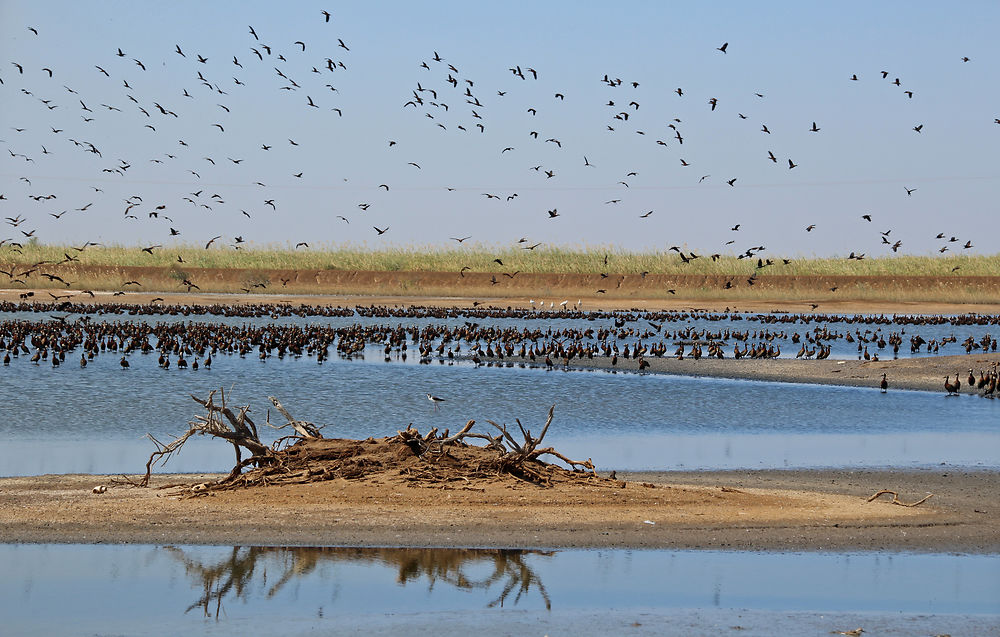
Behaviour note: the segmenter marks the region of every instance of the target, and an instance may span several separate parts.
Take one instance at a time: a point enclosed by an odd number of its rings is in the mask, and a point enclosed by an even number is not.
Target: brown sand
[[[993,472],[957,472],[944,468],[932,471],[793,471],[628,474],[624,488],[585,485],[548,489],[526,484],[514,487],[485,483],[450,488],[413,486],[396,481],[362,483],[339,480],[318,483],[222,492],[199,498],[182,498],[170,489],[111,488],[104,494],[91,493],[93,486],[110,483],[107,477],[72,475],[0,479],[0,542],[169,543],[281,545],[707,548],[762,550],[897,550],[990,553],[1000,552],[1000,512],[994,497],[1000,490],[1000,474]],[[892,505],[889,497],[868,504],[867,497],[884,488],[898,491],[900,500],[909,504],[933,492],[933,497],[915,508]],[[213,476],[158,476],[154,484],[207,481]]]

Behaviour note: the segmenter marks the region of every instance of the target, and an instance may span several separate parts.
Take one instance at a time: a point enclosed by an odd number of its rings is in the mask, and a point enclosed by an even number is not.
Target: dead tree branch
[[[275,396],[269,396],[268,398],[277,410],[288,420],[287,424],[281,427],[276,427],[268,422],[269,425],[275,428],[282,428],[285,426],[291,426],[298,434],[304,438],[322,438],[319,429],[313,423],[306,421],[301,421],[294,418],[280,402]]]
[[[249,405],[231,409],[224,390],[210,392],[206,399],[190,396],[206,410],[189,421],[189,429],[170,443],[164,443],[149,435],[156,448],[147,461],[145,477],[137,485],[148,486],[153,465],[157,462],[165,462],[180,449],[191,436],[205,434],[229,442],[236,452],[236,463],[227,475],[213,482],[194,485],[186,493],[192,496],[204,495],[214,490],[343,479],[349,480],[393,478],[430,485],[447,485],[454,482],[480,480],[493,481],[507,476],[539,485],[550,486],[559,481],[598,480],[592,460],[580,461],[571,459],[552,448],[540,446],[553,420],[554,404],[550,409],[538,436],[532,436],[531,429],[516,421],[524,441],[517,441],[505,425],[488,421],[499,433],[494,435],[472,431],[476,421],[470,420],[455,434],[432,427],[423,434],[411,424],[391,438],[356,440],[323,438],[315,424],[297,419],[274,397],[269,395],[270,402],[288,422],[281,426],[267,425],[275,429],[292,428],[295,433],[280,438],[268,447],[260,440],[257,427],[251,418]],[[543,462],[539,457],[548,455],[558,459],[564,466]],[[484,445],[469,445],[473,439],[486,441]]]
[[[897,505],[907,507],[914,507],[919,505],[928,500],[934,494],[929,494],[917,501],[912,503],[905,503],[898,499],[898,493],[894,491],[883,489],[873,495],[867,499],[867,502],[872,502],[882,495],[891,493],[892,497],[891,503]]]
[[[253,465],[260,466],[274,461],[272,449],[260,441],[256,425],[249,415],[250,409],[249,405],[243,406],[235,412],[227,405],[225,389],[219,389],[220,404],[215,404],[216,391],[212,391],[205,400],[192,395],[191,398],[206,409],[206,415],[197,415],[188,424],[188,430],[168,443],[161,442],[151,434],[146,434],[156,448],[147,461],[145,476],[136,483],[140,486],[148,486],[153,465],[157,462],[164,464],[175,454],[179,452],[188,439],[195,435],[207,435],[227,441],[233,446],[236,458],[236,464],[228,476],[222,482],[234,480],[246,466]],[[250,454],[250,458],[243,460],[241,449],[247,450]]]

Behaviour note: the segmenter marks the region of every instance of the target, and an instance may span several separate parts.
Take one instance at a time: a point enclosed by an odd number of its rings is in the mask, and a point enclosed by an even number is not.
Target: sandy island
[[[220,492],[201,498],[182,498],[169,488],[112,488],[103,494],[92,494],[93,486],[110,483],[108,477],[73,475],[0,479],[0,543],[108,543],[458,547],[575,547],[776,550],[887,550],[983,553],[1000,553],[1000,512],[994,499],[1000,490],[1000,473],[939,469],[922,471],[834,470],[618,474],[624,488],[585,485],[551,490],[527,484],[514,488],[486,483],[470,487],[415,487],[400,482],[362,483],[338,479],[320,483]],[[883,488],[897,491],[901,502],[912,503],[931,493],[935,494],[916,508],[893,505],[889,495],[868,503],[867,498]],[[217,476],[159,475],[153,486],[206,481]]]
[[[56,475],[0,479],[0,543],[37,542],[478,547],[555,547],[682,548],[761,550],[886,550],[1000,553],[1000,512],[995,499],[1000,490],[1000,472],[959,470],[943,467],[919,471],[863,470],[765,471],[618,474],[624,488],[582,485],[550,490],[528,484],[513,487],[487,483],[445,488],[413,486],[402,482],[337,481],[214,493],[204,498],[182,498],[169,488],[112,488],[103,494],[91,493],[93,486],[110,483],[106,476]],[[888,373],[891,389],[943,390],[943,376],[991,366],[1000,354],[977,354],[889,361],[649,359],[651,372],[675,374],[877,387],[883,373]],[[378,297],[240,297],[238,302],[301,302],[331,305],[472,305],[472,299]],[[886,303],[844,303],[839,307],[824,306],[826,312],[956,313],[988,310],[981,306]],[[633,300],[605,304],[604,309],[632,308],[724,311],[722,304]],[[763,302],[724,308],[742,311],[810,311],[800,303]],[[236,301],[231,295],[175,295],[167,303],[223,303]],[[211,480],[218,476],[155,475],[154,487]],[[867,498],[883,488],[899,492],[899,500],[910,504],[933,492],[933,497],[915,508],[891,504],[889,495],[870,503]],[[611,367],[608,359],[574,360],[573,367]],[[616,369],[635,370],[636,361],[620,359]],[[144,295],[129,296],[124,302],[148,302]],[[497,298],[495,306],[526,305]],[[599,301],[589,298],[583,307],[595,310]]]

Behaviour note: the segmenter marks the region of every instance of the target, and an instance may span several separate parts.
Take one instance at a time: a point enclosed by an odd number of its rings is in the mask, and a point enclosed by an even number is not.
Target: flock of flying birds
[[[295,149],[312,141],[281,136],[270,122],[252,131],[258,139],[224,143],[229,128],[242,125],[232,112],[258,97],[246,95],[253,89],[279,93],[290,109],[323,111],[340,122],[353,116],[338,105],[341,81],[349,75],[354,54],[347,41],[331,32],[319,47],[303,40],[269,44],[262,30],[248,25],[245,48],[224,59],[200,54],[192,45],[177,44],[154,62],[113,46],[92,67],[93,77],[63,77],[60,68],[11,59],[0,73],[0,90],[5,100],[26,100],[49,126],[40,144],[38,133],[14,122],[0,141],[6,150],[4,173],[25,172],[0,195],[0,216],[10,229],[7,237],[0,235],[0,249],[19,250],[28,239],[44,239],[38,232],[39,218],[57,221],[94,213],[91,206],[112,207],[103,189],[115,180],[135,191],[120,200],[121,223],[148,224],[143,235],[157,238],[140,249],[148,255],[165,248],[161,238],[180,237],[206,247],[242,249],[246,243],[242,234],[197,237],[199,215],[228,214],[247,224],[260,212],[281,213],[281,189],[267,187],[274,168],[257,173],[262,157],[282,151],[278,166],[294,165]],[[487,88],[461,72],[457,63],[435,52],[415,64],[416,81],[401,98],[399,122],[469,136],[468,144],[491,144],[491,108],[515,96],[521,82],[545,85],[532,95],[546,94],[555,105],[568,102],[567,92],[549,84],[536,65],[510,64],[508,78],[514,84]],[[645,115],[637,81],[602,73],[594,78],[607,87],[604,125],[608,135],[627,135],[675,152],[670,161],[685,171],[694,165],[685,158],[687,131],[681,118],[672,118],[664,126]],[[524,168],[544,188],[570,164],[597,171],[592,154],[563,150],[563,137],[533,122],[553,122],[537,116],[543,104],[527,105],[520,121],[528,122],[522,141],[498,145],[495,152],[502,162],[542,146],[546,160]],[[72,155],[73,166],[96,179],[85,198],[68,203],[54,193],[37,189],[28,175],[42,169],[55,155]],[[182,192],[163,200],[140,190],[147,178],[130,179],[139,163],[184,173]],[[370,213],[379,192],[388,192],[395,186],[383,182],[350,213],[331,215],[336,223],[369,225],[375,238],[391,232],[385,216],[380,223]],[[105,150],[106,135],[124,132],[133,139],[145,134],[158,152],[153,157],[115,158]],[[731,237],[712,258],[726,252],[757,261],[758,269],[790,261],[763,258],[765,245],[737,246],[741,222],[728,229]],[[230,179],[244,180],[239,189],[256,188],[258,205],[232,209],[226,189],[217,185]],[[887,251],[898,252],[904,244],[890,229],[881,230],[870,212],[856,216]],[[766,145],[772,129],[761,122],[762,160],[792,171],[800,168],[800,160],[779,155]],[[703,107],[715,117],[737,117],[755,127],[746,113],[726,109],[719,97],[707,96]],[[151,76],[166,65],[178,66],[191,85],[176,88]],[[939,253],[971,249],[973,242],[939,232]],[[624,195],[605,200],[602,205],[621,206],[638,171],[622,170],[617,184]],[[739,186],[739,176],[691,173],[691,184],[711,183]],[[886,70],[877,79],[899,88],[901,99],[919,99],[912,90]],[[517,202],[518,192],[481,192],[482,201]],[[418,156],[393,159],[418,175],[423,169]],[[556,207],[538,210],[539,218],[556,221],[565,215]],[[673,245],[682,262],[688,263],[703,256]],[[802,126],[802,135],[823,135],[821,121]],[[333,29],[337,21],[324,10],[313,19]],[[401,153],[397,139],[385,139],[385,153]],[[699,99],[678,86],[673,92],[678,100]],[[528,251],[542,245],[523,236],[518,245]],[[290,169],[281,177],[302,180],[306,170]],[[713,55],[732,56],[728,42],[717,47]],[[27,25],[31,38],[45,39],[43,31]],[[650,219],[655,209],[636,212],[638,220]],[[921,135],[925,124],[914,121],[911,134]],[[915,196],[919,188],[906,186],[902,198]],[[468,235],[446,237],[460,244],[473,237]],[[847,258],[861,260],[868,256],[857,249]],[[204,119],[179,125],[179,120],[199,115]],[[861,82],[857,73],[843,78],[845,82]],[[802,229],[809,234],[819,226],[810,222]],[[451,193],[469,188],[441,186]],[[751,100],[766,100],[764,93],[755,93]],[[294,248],[310,248],[303,239]],[[240,148],[245,154],[220,152]],[[88,239],[78,251],[96,243]],[[967,56],[955,63],[970,63]]]

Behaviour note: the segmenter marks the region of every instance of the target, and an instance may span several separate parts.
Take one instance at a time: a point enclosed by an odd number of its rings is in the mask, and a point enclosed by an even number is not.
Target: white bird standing
[[[444,402],[445,399],[431,395],[433,394],[426,394],[428,400],[433,404],[435,411],[438,407],[439,403]]]

